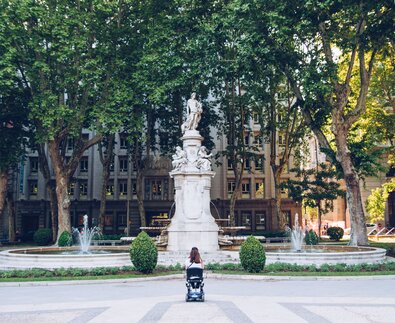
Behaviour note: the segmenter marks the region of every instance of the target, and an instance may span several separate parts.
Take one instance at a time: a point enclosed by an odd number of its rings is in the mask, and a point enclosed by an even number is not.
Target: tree
[[[15,58],[17,53],[12,46],[10,34],[7,28],[7,18],[3,13],[0,22],[0,220],[6,205],[6,198],[9,202],[9,231],[9,239],[13,242],[15,233],[13,225],[14,224],[12,202],[12,192],[8,192],[8,199],[7,192],[10,172],[13,171],[21,160],[25,150],[28,121],[27,119],[28,111],[27,107],[29,99],[29,94],[16,76],[17,70],[15,66]],[[1,1],[0,6],[0,12],[4,13],[5,3]]]
[[[368,198],[366,202],[366,206],[368,214],[367,215],[367,219],[371,222],[376,222],[384,220],[385,208],[390,192],[395,192],[395,178],[392,178],[389,182],[385,183],[379,188],[373,189],[371,194]]]
[[[393,9],[386,1],[371,2],[367,1],[351,1],[346,2],[328,1],[311,2],[299,1],[288,3],[275,1],[266,12],[271,21],[271,29],[264,41],[271,46],[273,55],[278,55],[278,65],[287,77],[292,87],[306,122],[317,137],[321,147],[329,153],[328,158],[339,164],[346,183],[347,200],[351,221],[350,245],[364,245],[368,244],[358,175],[351,154],[349,143],[350,129],[366,110],[366,101],[376,56],[388,41],[388,36],[392,33]],[[324,130],[330,124],[330,132],[334,139],[334,151]],[[352,78],[356,78],[359,85],[357,92],[352,92],[350,84]],[[339,74],[340,64],[347,64],[347,71],[343,78]],[[354,73],[356,67],[359,73]]]
[[[50,1],[33,2],[29,1],[9,2],[4,9],[4,14],[13,18],[8,20],[7,30],[12,33],[12,46],[18,54],[16,64],[20,80],[29,91],[32,99],[30,106],[30,116],[35,126],[37,142],[47,144],[55,175],[58,206],[58,233],[71,230],[69,209],[70,203],[68,188],[70,180],[79,165],[79,161],[85,151],[100,141],[104,132],[115,132],[119,126],[119,121],[114,111],[121,112],[127,108],[128,94],[122,84],[114,84],[111,76],[120,81],[119,75],[115,72],[125,64],[117,65],[111,57],[115,40],[122,38],[116,27],[128,12],[126,2],[102,2],[81,1],[70,7],[68,0],[54,2]],[[71,156],[65,156],[65,148],[68,143],[73,149]],[[83,135],[83,129],[92,129],[93,135],[89,138]]]
[[[291,171],[295,172],[296,179],[290,179],[281,186],[289,190],[289,195],[295,202],[301,202],[308,207],[317,208],[318,212],[318,223],[319,237],[321,233],[321,222],[322,214],[329,212],[333,205],[333,200],[336,200],[340,196],[344,196],[344,191],[340,189],[339,178],[335,168],[329,164],[322,163],[315,168],[307,169],[296,168],[291,170]]]
[[[3,78],[0,82],[1,93],[0,96],[0,220],[2,217],[6,204],[8,204],[9,228],[9,232],[8,237],[10,241],[14,241],[15,236],[14,219],[15,211],[13,207],[13,196],[14,192],[9,190],[11,186],[9,183],[10,176],[15,170],[23,158],[26,145],[27,129],[28,122],[27,117],[27,107],[28,95],[23,88],[17,87],[17,84],[11,82],[9,86],[5,86]]]
[[[271,97],[270,102],[266,109],[264,107],[261,120],[264,120],[263,129],[265,136],[268,140],[270,147],[270,164],[272,171],[274,181],[275,191],[274,197],[275,201],[275,213],[280,229],[284,229],[289,220],[285,218],[281,208],[281,202],[282,198],[281,193],[282,189],[281,182],[281,178],[284,172],[289,171],[290,156],[295,152],[297,148],[301,146],[301,139],[305,137],[306,128],[297,105],[284,79],[277,80],[277,84],[274,83],[275,78],[274,74],[270,84],[269,92]]]

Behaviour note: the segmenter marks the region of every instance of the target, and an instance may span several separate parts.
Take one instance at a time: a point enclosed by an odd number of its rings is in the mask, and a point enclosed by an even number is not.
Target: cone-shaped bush
[[[132,243],[130,249],[130,254],[131,260],[135,268],[139,271],[143,273],[151,273],[155,268],[157,264],[158,254],[157,248],[152,240],[146,232],[141,232]]]
[[[71,233],[67,231],[63,231],[60,236],[58,240],[58,246],[60,247],[64,247],[71,246],[72,244],[72,238]]]
[[[252,236],[250,236],[242,243],[239,254],[241,264],[244,269],[249,272],[259,272],[263,270],[265,263],[266,257],[264,249],[262,245],[259,240]]]
[[[340,227],[331,227],[327,229],[327,234],[330,238],[330,240],[333,240],[338,241],[342,238],[344,234],[344,230]]]
[[[45,228],[39,228],[34,234],[33,239],[36,244],[41,246],[48,245],[52,240],[52,233],[51,229]]]
[[[306,233],[305,240],[306,245],[317,245],[319,241],[319,239],[317,235],[314,230],[311,230]]]

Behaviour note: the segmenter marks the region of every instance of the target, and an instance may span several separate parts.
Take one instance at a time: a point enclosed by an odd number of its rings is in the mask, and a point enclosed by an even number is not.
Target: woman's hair
[[[190,262],[193,263],[199,263],[201,262],[201,258],[197,247],[193,247],[191,250],[189,258],[190,258]]]

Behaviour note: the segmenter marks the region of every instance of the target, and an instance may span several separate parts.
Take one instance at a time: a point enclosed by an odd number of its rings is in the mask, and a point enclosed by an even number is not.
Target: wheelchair
[[[203,280],[203,269],[199,268],[189,268],[186,270],[187,282],[186,280],[187,293],[185,298],[186,302],[195,301],[197,301],[204,302],[205,298],[204,290],[203,289],[204,285]]]

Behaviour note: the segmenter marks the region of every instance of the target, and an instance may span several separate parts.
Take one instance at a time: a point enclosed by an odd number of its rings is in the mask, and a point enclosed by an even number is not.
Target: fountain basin
[[[17,269],[42,268],[46,269],[63,268],[83,268],[106,267],[119,267],[132,265],[128,249],[128,246],[104,246],[91,248],[94,251],[105,251],[109,253],[89,254],[60,254],[65,251],[76,250],[76,248],[60,248],[56,247],[36,248],[32,248],[9,250],[0,252],[0,270]],[[384,262],[386,252],[384,249],[368,247],[330,246],[320,246],[308,247],[309,252],[292,252],[287,250],[285,246],[271,246],[265,246],[266,254],[266,264],[278,263],[288,263],[302,265],[314,265],[318,267],[324,264],[337,264],[342,263],[350,265],[365,263],[371,264]],[[239,252],[236,250],[223,250],[214,252],[202,252],[201,254],[206,264],[211,263],[239,263]],[[184,264],[187,254],[182,251],[159,251],[158,260],[158,265],[167,265]]]
[[[318,267],[324,264],[329,264],[333,265],[338,264],[343,264],[352,265],[365,263],[370,264],[383,263],[385,260],[386,250],[381,248],[365,247],[337,246],[321,246],[316,246],[306,247],[300,251],[302,252],[289,251],[282,247],[273,250],[272,247],[266,249],[266,264],[275,263],[288,263],[302,265],[314,265]]]

